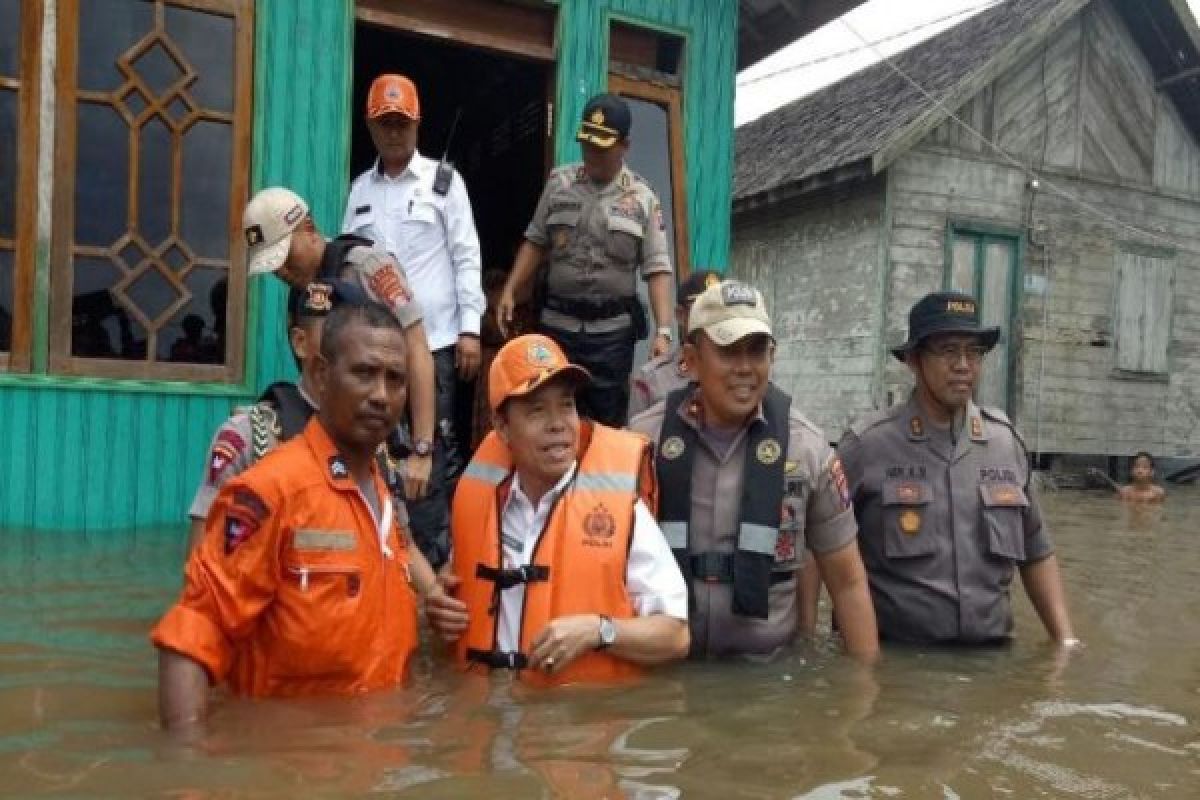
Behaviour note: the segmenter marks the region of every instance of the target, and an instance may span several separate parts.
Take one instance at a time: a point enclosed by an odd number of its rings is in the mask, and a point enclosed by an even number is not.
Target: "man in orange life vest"
[[[151,639],[160,650],[160,713],[165,727],[183,732],[196,728],[206,715],[208,682],[227,682],[234,693],[256,697],[355,693],[392,686],[402,681],[417,638],[416,607],[405,534],[397,523],[392,503],[375,458],[376,449],[400,419],[406,399],[406,344],[400,323],[383,306],[339,306],[326,317],[315,374],[319,411],[301,432],[222,487],[208,518],[204,538],[189,559],[182,596],[155,627]],[[444,614],[465,619],[461,605],[443,592],[427,567],[420,579],[430,621],[438,629]]]
[[[456,658],[467,668],[509,668],[534,686],[585,682],[609,683],[637,677],[641,667],[684,657],[688,651],[687,587],[644,498],[656,495],[648,441],[638,435],[579,420],[574,392],[591,379],[586,369],[569,363],[556,342],[539,334],[511,339],[498,353],[489,371],[489,400],[496,428],[482,443],[460,481],[454,498],[451,523],[454,575],[447,580],[467,607],[467,618],[456,646]]]

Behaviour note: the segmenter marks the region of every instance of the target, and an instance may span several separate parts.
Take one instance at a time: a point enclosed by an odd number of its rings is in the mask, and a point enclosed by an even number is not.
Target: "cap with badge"
[[[903,361],[908,353],[918,347],[923,340],[930,336],[938,334],[970,334],[978,337],[981,344],[990,350],[999,340],[1001,330],[997,327],[982,327],[979,306],[974,297],[960,292],[944,291],[927,294],[913,305],[909,313],[909,331],[908,340],[900,346],[891,350],[894,357]]]
[[[762,334],[773,337],[770,320],[762,294],[757,289],[743,282],[729,280],[716,283],[705,289],[693,302],[688,321],[688,333],[701,330],[720,347],[728,346],[749,335]]]
[[[287,258],[290,249],[292,234],[309,213],[308,205],[299,195],[284,187],[273,187],[259,191],[248,203],[243,214],[243,230],[247,247],[247,262],[249,275],[272,273],[281,267]]]
[[[570,363],[557,343],[542,334],[529,334],[512,339],[499,350],[493,361],[488,374],[488,395],[490,408],[495,412],[508,398],[527,395],[560,375],[568,375],[580,385],[590,384],[591,375],[585,368]]]
[[[368,92],[366,114],[367,119],[375,119],[389,113],[397,113],[416,121],[420,121],[420,107],[419,98],[415,84],[405,76],[397,74],[382,74],[374,80]]]
[[[576,138],[579,142],[587,143],[606,149],[611,147],[628,137],[632,122],[631,110],[625,100],[614,94],[605,93],[592,97],[584,107],[580,126]]]
[[[687,307],[707,288],[722,281],[720,274],[712,270],[693,270],[686,279],[678,284],[676,294],[676,301],[678,306]]]

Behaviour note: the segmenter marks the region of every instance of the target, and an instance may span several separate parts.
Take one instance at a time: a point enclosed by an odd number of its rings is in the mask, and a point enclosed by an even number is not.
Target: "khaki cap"
[[[762,295],[757,289],[743,282],[728,280],[710,285],[695,300],[690,311],[688,334],[701,329],[718,346],[728,346],[749,335],[762,334],[773,337],[770,321]]]

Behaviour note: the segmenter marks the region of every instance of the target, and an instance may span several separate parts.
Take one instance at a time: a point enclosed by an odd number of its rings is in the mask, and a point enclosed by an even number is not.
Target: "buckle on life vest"
[[[729,584],[734,582],[734,553],[705,552],[689,556],[692,577],[703,582],[713,584]],[[769,580],[771,586],[791,580],[795,577],[795,571],[772,571]]]
[[[494,582],[501,589],[506,589],[523,583],[540,582],[548,581],[550,573],[549,567],[541,565],[525,565],[520,567],[504,569],[496,569],[483,564],[477,564],[476,577]]]
[[[493,669],[507,669],[516,670],[528,668],[528,657],[524,653],[516,651],[482,650],[474,648],[467,648],[466,657],[468,661],[484,664]]]

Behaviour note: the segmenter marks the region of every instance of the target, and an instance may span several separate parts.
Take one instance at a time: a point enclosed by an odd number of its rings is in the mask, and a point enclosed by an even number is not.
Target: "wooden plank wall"
[[[880,264],[884,187],[880,181],[849,196],[812,198],[803,206],[776,206],[737,218],[731,270],[737,277],[759,287],[767,300],[778,345],[772,379],[792,395],[798,409],[835,441],[852,419],[871,409],[878,349]]]
[[[684,88],[684,114],[688,207],[692,263],[725,267],[729,259],[732,194],[733,106],[738,11],[736,0],[573,0],[559,3],[559,51],[555,151],[557,163],[579,160],[579,147],[574,138],[578,118],[587,99],[606,85],[607,28],[604,21],[614,18],[650,26],[662,26],[675,34],[686,36]]]
[[[0,526],[91,529],[182,523],[203,467],[209,436],[233,406],[251,397],[201,396],[186,389],[75,387],[32,378],[28,386],[0,386],[0,442],[5,443],[0,465]],[[337,225],[347,181],[350,5],[323,0],[260,0],[256,5],[254,187],[286,182],[308,196],[323,229]],[[250,331],[254,386],[295,374],[283,329],[283,294],[279,281],[258,279],[251,299],[257,324]],[[43,259],[48,242],[38,243]]]
[[[1148,64],[1108,3],[1097,2],[1057,32],[1044,49],[1004,74],[963,108],[959,115],[999,143],[1009,153],[1076,198],[1070,201],[1052,191],[1030,192],[1025,174],[948,122],[891,167],[890,303],[886,312],[885,339],[896,342],[903,337],[908,307],[922,294],[942,285],[947,224],[953,220],[973,220],[1026,232],[1025,275],[1047,280],[1047,294],[1027,290],[1022,300],[1016,414],[1031,446],[1047,452],[1127,454],[1145,448],[1162,455],[1200,455],[1200,150],[1168,99],[1156,92]],[[1171,323],[1170,376],[1162,379],[1116,372],[1113,348],[1116,258],[1131,246],[1175,250],[1175,302]],[[910,383],[903,369],[889,364],[884,386],[900,397]]]

